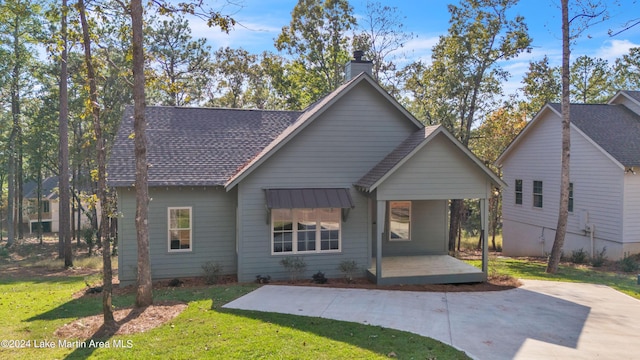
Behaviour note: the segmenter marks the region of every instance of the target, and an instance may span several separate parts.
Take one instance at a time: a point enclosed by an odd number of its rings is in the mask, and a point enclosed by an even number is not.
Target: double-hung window
[[[574,210],[574,187],[573,183],[570,183],[569,186],[569,191],[568,210],[569,212],[573,212]]]
[[[271,215],[272,219],[272,254],[289,253],[305,253],[338,252],[341,250],[341,209],[333,208],[320,208],[318,209],[272,209]]]
[[[522,179],[516,179],[515,182],[515,204],[520,205],[524,204],[523,203],[523,183]]]
[[[168,210],[168,250],[171,252],[183,252],[192,250],[192,207],[170,207]]]
[[[543,206],[543,182],[541,181],[533,181],[533,206],[538,208],[542,208]]]

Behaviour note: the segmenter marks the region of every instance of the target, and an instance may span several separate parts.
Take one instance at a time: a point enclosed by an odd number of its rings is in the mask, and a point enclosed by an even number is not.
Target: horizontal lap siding
[[[225,274],[235,274],[237,270],[235,248],[235,224],[236,198],[235,191],[228,193],[223,190],[214,188],[173,188],[150,188],[149,219],[149,235],[152,278],[157,279],[178,277],[199,276],[203,274],[202,265],[209,261],[220,264]],[[124,216],[119,225],[120,258],[119,266],[120,280],[135,281],[137,258],[137,250],[135,226],[135,190],[118,189],[119,210]],[[168,207],[192,207],[192,252],[168,252]]]
[[[560,185],[561,128],[559,120],[549,118],[551,113],[547,111],[547,117],[539,119],[529,131],[527,135],[518,145],[506,160],[503,166],[503,179],[509,187],[503,190],[503,219],[512,220],[541,227],[555,227],[557,223],[559,191]],[[533,208],[533,180],[543,181],[543,208]],[[523,179],[523,205],[515,205],[515,179]]]
[[[623,180],[624,171],[583,136],[574,131],[572,131],[571,180],[574,184],[574,211],[568,224],[568,231],[579,233],[583,230],[580,226],[580,214],[586,211],[590,222],[596,226],[595,237],[616,242],[622,242]]]
[[[624,176],[624,185],[625,189],[624,196],[624,231],[623,242],[628,243],[640,243],[640,174],[635,175],[630,173]],[[640,171],[640,169],[636,169],[636,173]]]
[[[351,186],[407,137],[418,129],[366,83],[362,82],[348,93],[259,167],[239,184],[239,219],[242,224],[239,235],[239,280],[251,281],[258,275],[269,275],[275,278],[286,278],[287,274],[279,263],[283,255],[271,255],[271,230],[267,217],[264,188],[293,188],[314,187],[349,188],[356,208],[350,210],[347,221],[342,223],[342,252],[336,253],[296,255],[303,258],[307,264],[307,277],[319,270],[332,277],[341,275],[337,269],[341,261],[354,260],[363,267],[367,266],[371,255],[367,241],[368,225],[368,198]]]
[[[388,236],[382,241],[383,248],[382,252],[384,256],[436,255],[448,253],[447,244],[448,231],[447,223],[448,201],[444,200],[436,200],[432,201],[412,201],[411,208],[411,241],[389,241]]]
[[[560,185],[561,126],[559,116],[547,112],[545,117],[539,120],[503,163],[503,179],[509,187],[503,190],[503,211],[505,252],[512,254],[523,254],[524,249],[541,249],[540,240],[543,228],[549,230],[556,228],[559,207]],[[579,132],[572,129],[571,137],[570,181],[574,184],[574,211],[569,214],[567,232],[574,238],[582,237],[587,241],[581,222],[581,217],[588,213],[589,222],[596,225],[595,239],[619,242],[621,238],[622,196],[622,170]],[[533,180],[543,180],[543,209],[533,207]],[[523,179],[523,205],[515,205],[515,179]],[[525,224],[533,226],[527,228],[532,234],[523,235],[518,232],[509,232],[509,228],[518,228],[517,224]],[[553,244],[553,237],[548,237],[545,232],[545,248]],[[570,251],[568,242],[565,250]]]
[[[381,184],[378,188],[378,200],[438,199],[483,198],[487,196],[487,175],[458,148],[448,140],[444,134],[440,134],[424,146]]]

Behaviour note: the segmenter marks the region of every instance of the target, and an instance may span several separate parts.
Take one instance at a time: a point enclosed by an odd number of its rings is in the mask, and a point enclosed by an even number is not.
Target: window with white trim
[[[410,225],[411,221],[411,201],[391,201],[389,204],[389,241],[410,241],[411,239],[410,233],[411,229]]]
[[[533,206],[538,208],[542,208],[543,206],[543,182],[541,181],[533,181]]]
[[[523,201],[523,183],[522,179],[516,179],[515,182],[515,204],[520,205],[522,205]]]
[[[272,223],[272,254],[289,253],[306,253],[337,252],[341,251],[341,209],[333,208],[321,208],[319,209],[272,209],[271,213]]]
[[[573,183],[570,183],[569,186],[569,191],[568,210],[569,212],[573,212],[574,210],[574,187]]]
[[[183,252],[192,250],[192,207],[170,207],[168,210],[168,251],[173,252]]]

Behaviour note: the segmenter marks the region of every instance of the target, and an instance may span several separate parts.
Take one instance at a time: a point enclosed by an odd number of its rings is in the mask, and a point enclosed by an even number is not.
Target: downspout
[[[593,259],[595,255],[595,243],[594,239],[595,235],[594,236],[595,230],[595,224],[587,224],[585,230],[585,232],[588,232],[590,236],[591,256]]]
[[[544,244],[545,246],[545,240],[544,233],[545,227],[542,227],[542,231],[540,237],[539,236],[539,241],[541,245],[541,256],[544,257],[545,255]]]

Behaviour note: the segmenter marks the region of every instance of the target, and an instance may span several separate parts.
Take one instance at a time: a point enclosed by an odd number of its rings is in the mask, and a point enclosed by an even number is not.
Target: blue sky
[[[213,49],[228,45],[233,48],[243,48],[253,53],[259,53],[265,50],[276,52],[273,43],[283,26],[288,25],[291,19],[291,12],[298,0],[229,0],[216,0],[222,7],[211,4],[223,13],[232,15],[240,24],[228,34],[221,33],[218,29],[209,29],[202,21],[191,20],[192,35],[197,38],[205,37]],[[520,86],[520,81],[528,67],[529,61],[542,59],[545,54],[549,57],[553,65],[559,65],[561,61],[561,37],[559,0],[522,0],[510,13],[524,16],[533,40],[531,52],[523,54],[515,60],[505,62],[500,65],[511,73],[512,78],[504,87],[505,93],[510,93]],[[640,46],[640,25],[614,37],[608,35],[609,29],[620,29],[625,22],[631,19],[640,17],[640,5],[637,0],[601,0],[607,6],[610,17],[607,21],[593,26],[583,32],[572,47],[572,59],[585,55],[607,59],[611,65],[615,58],[627,53],[629,48]],[[417,36],[404,47],[402,57],[406,63],[420,59],[429,62],[431,49],[441,35],[447,34],[449,15],[446,4],[453,3],[457,4],[457,0],[395,0],[377,0],[383,4],[397,7],[400,14],[405,17],[405,30],[413,33]],[[356,17],[364,13],[366,6],[366,0],[351,0]]]

